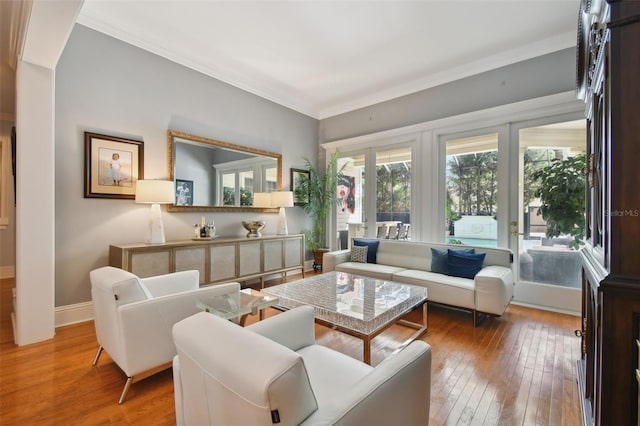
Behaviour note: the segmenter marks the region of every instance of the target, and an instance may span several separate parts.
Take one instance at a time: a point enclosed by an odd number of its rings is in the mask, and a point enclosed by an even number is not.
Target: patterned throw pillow
[[[377,252],[380,241],[378,240],[373,240],[361,239],[353,238],[353,245],[358,246],[366,246],[369,248],[367,256],[367,263],[377,263]]]
[[[357,246],[353,245],[351,249],[351,261],[356,262],[363,263],[367,263],[368,246]]]

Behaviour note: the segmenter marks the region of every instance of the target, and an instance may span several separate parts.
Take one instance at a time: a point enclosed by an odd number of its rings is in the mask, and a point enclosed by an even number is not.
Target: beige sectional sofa
[[[323,271],[340,271],[426,287],[428,291],[428,301],[466,309],[472,311],[474,324],[476,326],[479,314],[502,315],[512,299],[514,283],[512,268],[513,254],[509,249],[407,241],[379,240],[376,263],[360,263],[351,260],[351,250],[344,250],[325,253],[323,259]],[[432,262],[432,249],[445,253],[449,250],[473,249],[476,254],[485,254],[484,261],[473,279],[433,272],[431,268]],[[377,240],[362,240],[369,243]]]

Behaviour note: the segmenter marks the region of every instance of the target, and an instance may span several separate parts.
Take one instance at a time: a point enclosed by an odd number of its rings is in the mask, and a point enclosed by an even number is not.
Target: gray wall
[[[283,154],[283,188],[289,189],[289,168],[303,165],[302,157],[316,158],[318,150],[318,121],[77,24],[56,67],[56,244],[56,307],[90,301],[89,270],[108,264],[108,248],[110,244],[141,242],[145,240],[149,206],[136,204],[131,200],[83,199],[84,161],[84,132],[89,131],[144,141],[144,177],[150,179],[167,179],[166,130],[170,129]],[[245,235],[241,220],[261,218],[268,221],[266,232],[275,232],[278,214],[226,213],[208,213],[206,218],[215,220],[218,233],[222,235]],[[200,213],[169,213],[163,211],[167,241],[192,237],[192,224],[200,222]],[[306,214],[296,207],[287,210],[289,232],[297,232],[309,224]]]
[[[472,76],[364,108],[321,120],[319,137],[321,143],[348,138],[425,122],[525,100],[575,90],[575,48],[570,48]]]

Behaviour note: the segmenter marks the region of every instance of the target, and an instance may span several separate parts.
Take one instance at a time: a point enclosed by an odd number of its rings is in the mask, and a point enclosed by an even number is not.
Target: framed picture
[[[176,179],[175,200],[175,206],[193,206],[193,180],[188,180]]]
[[[143,179],[143,142],[93,133],[85,132],[85,198],[134,199],[137,179]]]
[[[291,184],[291,190],[294,194],[294,205],[298,206],[303,205],[308,203],[308,194],[301,194],[301,182],[303,178],[309,179],[311,173],[307,170],[301,169],[291,168],[291,176],[290,180]]]

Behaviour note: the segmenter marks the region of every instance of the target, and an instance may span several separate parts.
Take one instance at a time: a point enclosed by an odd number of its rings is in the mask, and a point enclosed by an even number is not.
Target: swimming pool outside
[[[454,236],[452,237],[447,237],[447,243],[454,243],[461,242],[462,244],[475,246],[486,247],[497,247],[497,240],[493,239],[488,239],[466,238],[459,238]]]

